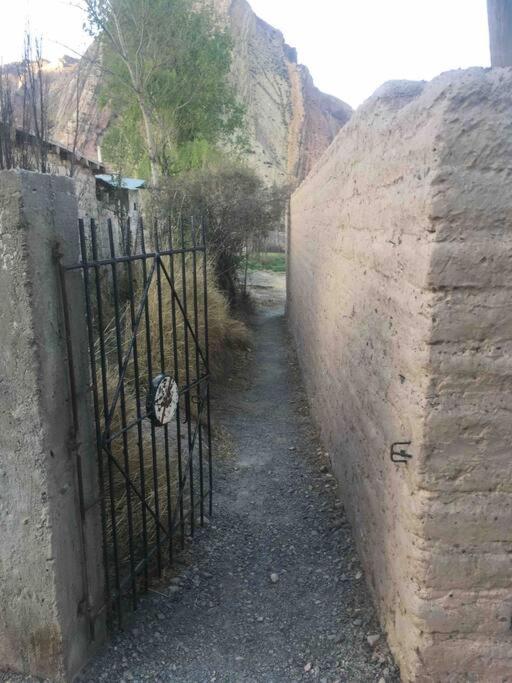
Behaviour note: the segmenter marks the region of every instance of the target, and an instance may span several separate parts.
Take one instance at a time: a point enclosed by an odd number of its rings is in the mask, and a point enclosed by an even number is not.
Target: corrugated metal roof
[[[145,187],[145,181],[142,179],[120,177],[116,175],[105,174],[95,175],[96,179],[116,189],[137,190]]]

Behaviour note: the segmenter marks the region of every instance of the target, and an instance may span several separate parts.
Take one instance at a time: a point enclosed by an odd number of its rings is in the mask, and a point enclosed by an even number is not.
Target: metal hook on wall
[[[412,445],[411,440],[406,442],[396,442],[391,445],[390,452],[390,457],[392,462],[398,464],[408,464],[408,462],[413,456],[407,452],[407,450],[403,447]],[[397,449],[400,447],[399,451]]]

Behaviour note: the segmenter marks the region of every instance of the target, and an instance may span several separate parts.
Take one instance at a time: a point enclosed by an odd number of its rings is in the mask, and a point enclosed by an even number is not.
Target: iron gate
[[[120,624],[125,603],[136,609],[139,594],[146,589],[153,575],[160,575],[198,525],[203,525],[212,508],[212,463],[208,341],[208,266],[204,223],[167,220],[165,225],[156,223],[148,236],[141,219],[135,227],[128,221],[121,230],[110,221],[101,231],[93,219],[87,227],[79,220],[81,259],[77,264],[61,266],[64,304],[67,308],[66,279],[70,271],[80,271],[83,286],[92,399],[94,410],[106,586],[106,607],[110,620]],[[75,385],[72,352],[69,348],[72,395]]]

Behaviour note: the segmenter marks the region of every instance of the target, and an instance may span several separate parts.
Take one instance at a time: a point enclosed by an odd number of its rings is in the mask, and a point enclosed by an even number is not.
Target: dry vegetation
[[[157,507],[164,526],[168,524],[169,504],[172,514],[176,513],[180,488],[177,451],[178,438],[176,422],[171,422],[168,428],[152,428],[149,420],[136,421],[146,413],[146,389],[151,379],[148,369],[148,356],[152,362],[152,377],[163,371],[174,376],[176,356],[179,386],[183,387],[187,383],[186,360],[186,339],[188,335],[188,382],[193,382],[206,371],[201,355],[196,358],[195,335],[204,354],[205,312],[203,292],[203,272],[198,260],[196,271],[198,297],[194,297],[194,274],[193,261],[190,257],[185,264],[183,282],[181,261],[175,263],[175,293],[182,306],[186,305],[190,327],[186,326],[183,313],[176,300],[173,313],[172,291],[162,271],[160,290],[155,273],[148,291],[147,308],[149,336],[146,331],[144,311],[136,336],[137,368],[132,354],[128,365],[124,390],[117,403],[110,427],[110,435],[119,435],[111,441],[111,455],[128,474],[134,486],[154,511]],[[121,562],[129,562],[129,529],[128,494],[130,498],[133,545],[136,561],[142,556],[144,527],[149,548],[157,538],[156,522],[133,488],[127,490],[126,479],[114,465],[110,485],[106,485],[107,531],[110,539],[114,533],[112,510],[116,521],[115,527]],[[207,267],[210,373],[218,380],[230,362],[230,357],[237,349],[248,348],[249,336],[246,325],[233,317],[225,296],[218,288],[212,268]],[[116,321],[111,319],[105,337],[108,363],[107,376],[107,392],[110,403],[116,391],[119,376],[116,341]],[[205,396],[195,387],[190,394],[190,428],[192,433],[200,429],[204,463],[204,489],[208,490],[208,447],[204,413],[198,426],[198,405]],[[183,422],[186,411],[186,396],[180,396],[182,460],[182,479],[189,478],[188,461],[188,425]],[[123,355],[128,352],[132,338],[132,317],[129,299],[121,311],[119,325],[122,336]],[[134,275],[136,284],[133,306],[136,316],[144,284],[141,268]],[[194,455],[194,487],[197,495],[200,489],[198,457],[199,443],[198,433]],[[187,480],[183,502],[185,516],[190,512],[189,480]],[[170,274],[170,261],[164,257],[164,266]],[[166,535],[161,529],[160,538],[165,548]],[[136,374],[139,379],[140,393],[136,395]],[[123,426],[133,425],[120,436]],[[104,465],[106,482],[110,481]]]

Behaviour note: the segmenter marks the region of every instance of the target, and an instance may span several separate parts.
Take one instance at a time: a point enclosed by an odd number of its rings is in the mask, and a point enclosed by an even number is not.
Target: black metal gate
[[[67,304],[66,280],[71,270],[81,272],[85,307],[92,400],[94,409],[106,585],[106,607],[111,620],[120,624],[125,604],[136,608],[139,594],[146,589],[153,576],[160,575],[198,525],[202,525],[212,506],[212,463],[208,344],[208,267],[204,224],[169,220],[162,224],[155,223],[149,235],[143,224],[118,226],[110,221],[100,229],[93,220],[87,227],[79,221],[81,262],[61,267],[65,308]],[[74,370],[70,351],[71,388],[74,396]]]

